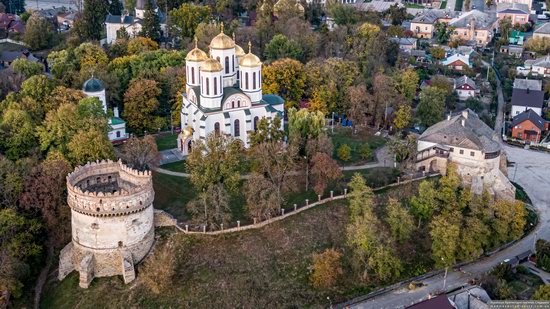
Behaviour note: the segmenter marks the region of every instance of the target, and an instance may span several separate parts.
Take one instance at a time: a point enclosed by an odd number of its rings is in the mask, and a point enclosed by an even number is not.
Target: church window
[[[239,137],[240,135],[240,123],[238,119],[237,118],[234,122],[234,135],[235,137]]]
[[[195,84],[195,72],[194,67],[191,67],[191,73],[192,83]]]
[[[233,55],[232,58],[232,64],[234,68],[235,66],[235,55]]]
[[[254,127],[254,131],[257,131],[257,126],[259,118],[257,115],[255,118],[254,116],[254,121],[253,125]]]
[[[231,102],[232,108],[235,108],[235,102],[233,101]]]
[[[116,133],[116,137],[119,138],[120,138],[121,134],[120,131],[117,131]]]
[[[217,77],[214,77],[214,95],[217,95],[217,90],[218,86]]]
[[[256,89],[256,72],[254,72],[253,75],[253,89]]]
[[[229,58],[227,55],[225,58],[225,73],[228,74],[229,74]]]
[[[206,78],[206,94],[209,95],[209,78]]]
[[[241,107],[241,102],[239,99],[237,102],[237,107]]]
[[[218,122],[217,121],[214,125],[214,129],[215,135],[219,135],[220,131],[220,123]]]
[[[246,72],[245,77],[245,89],[248,90],[249,86],[249,74],[250,73]]]

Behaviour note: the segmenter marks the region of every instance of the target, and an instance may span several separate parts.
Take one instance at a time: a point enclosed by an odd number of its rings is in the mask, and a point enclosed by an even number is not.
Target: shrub
[[[365,143],[361,145],[359,149],[359,155],[362,160],[370,160],[372,157],[372,151],[368,143]]]
[[[346,144],[342,144],[337,150],[337,155],[340,160],[346,162],[351,160],[351,148],[350,146]]]
[[[512,268],[509,264],[505,263],[501,263],[493,268],[491,272],[491,274],[495,276],[499,279],[509,281],[512,279],[513,275]]]
[[[178,247],[175,242],[171,240],[164,245],[156,248],[154,254],[149,256],[144,262],[140,276],[146,286],[155,294],[159,294],[172,286],[174,277],[176,273],[178,265]]]
[[[334,286],[338,278],[343,272],[341,261],[342,253],[332,248],[327,249],[322,253],[313,255],[313,272],[311,276],[311,283],[315,289],[325,289],[330,288]]]

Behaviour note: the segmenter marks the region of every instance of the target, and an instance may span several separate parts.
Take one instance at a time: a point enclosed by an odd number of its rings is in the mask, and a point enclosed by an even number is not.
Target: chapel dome
[[[245,53],[243,49],[243,48],[238,45],[235,45],[235,49],[236,53],[235,53],[237,57],[241,57],[245,55]]]
[[[212,39],[210,46],[213,49],[230,49],[235,48],[235,43],[233,39],[224,33],[224,27],[222,22],[221,27],[221,31],[217,36]]]
[[[87,93],[96,92],[98,92],[104,90],[105,88],[102,81],[94,77],[91,78],[84,82],[83,87],[83,91]]]
[[[200,62],[204,61],[208,59],[208,55],[205,52],[198,48],[196,39],[195,41],[195,46],[186,56],[185,60],[187,61],[191,61]]]
[[[239,64],[240,67],[256,67],[261,66],[262,63],[260,59],[255,55],[251,52],[251,44],[249,41],[249,52],[244,56],[240,59]]]
[[[274,4],[273,9],[275,15],[278,15],[281,11],[294,4],[294,5],[299,12],[303,15],[305,12],[305,10],[303,6],[299,1],[293,0],[279,0]]]
[[[223,70],[223,68],[219,61],[216,61],[218,60],[212,58],[208,58],[208,59],[204,61],[200,68],[200,71],[205,72],[218,72]]]

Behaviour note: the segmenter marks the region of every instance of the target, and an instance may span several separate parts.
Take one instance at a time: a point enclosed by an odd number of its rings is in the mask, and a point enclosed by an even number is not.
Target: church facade
[[[262,63],[258,57],[251,53],[251,47],[249,43],[249,52],[245,54],[242,48],[235,44],[235,40],[224,34],[222,25],[222,31],[210,43],[210,56],[196,46],[186,55],[186,92],[183,96],[181,115],[181,133],[178,139],[178,147],[183,155],[188,155],[192,147],[193,140],[205,139],[212,132],[229,135],[241,141],[245,147],[249,147],[249,134],[256,130],[259,120],[265,118],[270,122],[276,116],[282,119],[284,115],[284,102],[282,98],[276,95],[270,94],[265,95],[262,91]]]

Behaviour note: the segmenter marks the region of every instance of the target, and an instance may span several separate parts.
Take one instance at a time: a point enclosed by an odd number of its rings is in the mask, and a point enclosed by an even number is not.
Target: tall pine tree
[[[160,41],[161,34],[160,21],[159,17],[157,14],[153,5],[153,0],[147,0],[144,10],[145,9],[141,35],[145,37],[149,38],[155,41]]]
[[[109,4],[108,0],[84,0],[84,7],[83,11],[82,16],[78,23],[78,30],[83,39],[88,40],[101,40],[101,33],[103,29],[103,25],[106,16],[108,12]]]
[[[118,16],[122,14],[123,6],[120,0],[111,0],[110,5],[108,10],[111,15],[113,15]]]

